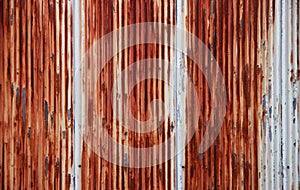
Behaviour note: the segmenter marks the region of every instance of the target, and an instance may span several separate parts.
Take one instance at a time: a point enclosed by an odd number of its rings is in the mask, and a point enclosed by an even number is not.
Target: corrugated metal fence
[[[252,0],[120,0],[60,1],[2,0],[0,4],[0,104],[0,189],[7,189],[149,189],[300,189],[300,138],[299,87],[300,65],[299,52],[300,26],[299,17],[300,3],[296,0]],[[98,66],[93,66],[94,60],[84,60],[91,49],[96,57],[96,63],[131,39],[127,35],[132,35],[139,40],[152,38],[150,30],[134,31],[135,33],[119,33],[111,38],[112,43],[104,47],[95,46],[101,38],[122,27],[144,22],[156,22],[173,25],[182,28],[201,40],[214,56],[225,82],[227,100],[225,117],[218,136],[207,151],[200,152],[199,146],[203,140],[209,118],[213,115],[213,100],[218,98],[221,93],[217,86],[210,87],[204,72],[216,69],[207,55],[203,56],[191,38],[173,31],[164,37],[165,42],[174,42],[175,48],[182,43],[188,53],[195,52],[204,62],[202,71],[192,58],[163,43],[136,44],[119,52],[106,63],[95,83],[95,91],[87,81],[94,80],[88,72],[99,72]],[[112,146],[107,153],[109,159],[118,154],[122,164],[113,164],[93,149],[95,144],[101,150],[107,148],[107,138],[89,144],[81,134],[83,121],[93,121],[94,109],[101,122],[101,126],[108,135],[123,145],[141,149],[158,145],[174,136],[176,145],[170,147],[166,146],[148,157]],[[151,113],[169,113],[168,117],[162,120],[158,129],[148,133],[141,133],[141,125],[133,125],[139,132],[133,132],[116,119],[128,119],[130,114],[142,121],[150,119],[150,101],[160,99],[171,105],[168,111],[156,104]],[[161,67],[162,61],[158,61],[158,67],[138,66],[149,78],[140,82],[127,94],[130,102],[129,113],[121,96],[123,89],[129,90],[129,80],[137,80],[140,73],[132,68],[133,76],[125,75],[124,80],[117,80],[124,70],[133,66],[135,62],[149,58],[164,59],[174,64]],[[195,132],[183,151],[179,151],[174,158],[146,167],[128,167],[132,158],[140,165],[144,161],[149,163],[157,158],[164,160],[166,155],[177,152],[176,146],[187,140],[183,137],[185,126],[195,126]],[[191,81],[198,95],[199,118],[191,117],[194,113],[188,107],[190,95],[187,90],[187,81]],[[162,79],[166,77],[174,87],[175,93]],[[163,34],[166,27],[153,28]],[[115,80],[117,92],[112,98]],[[91,135],[99,133],[99,129],[93,129]]]

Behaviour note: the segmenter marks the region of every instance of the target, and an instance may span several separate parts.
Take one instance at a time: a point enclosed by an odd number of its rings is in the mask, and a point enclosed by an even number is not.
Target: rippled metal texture
[[[0,5],[0,172],[0,189],[136,189],[300,189],[300,148],[299,75],[300,3],[296,0],[153,0],[89,0],[59,1],[1,0]],[[82,89],[74,84],[74,70],[92,44],[106,34],[121,27],[144,22],[160,22],[180,26],[197,36],[210,50],[216,59],[224,77],[227,93],[227,104],[226,115],[220,133],[212,146],[206,152],[200,153],[198,149],[203,137],[208,119],[211,114],[211,99],[218,95],[218,89],[214,88],[210,92],[205,78],[194,62],[187,57],[183,57],[183,64],[198,93],[201,113],[199,119],[185,122],[196,126],[197,131],[185,150],[176,157],[162,164],[146,168],[129,168],[112,164],[98,156],[82,140],[76,120],[73,116],[81,112],[80,102],[74,101],[74,96],[82,93]],[[146,134],[133,133],[121,126],[113,118],[113,110],[124,110],[117,97],[110,98],[114,78],[124,69],[135,62],[147,58],[163,58],[177,64],[177,53],[171,48],[156,44],[141,44],[126,49],[113,58],[102,71],[97,86],[100,99],[94,102],[100,114],[104,129],[114,138],[126,145],[137,147],[148,147],[159,144],[174,135],[178,119],[174,111],[156,132]],[[143,121],[149,117],[148,104],[155,99],[177,102],[176,98],[185,98],[187,94],[174,95],[164,85],[162,80],[148,79],[138,84],[130,94],[132,114]],[[163,76],[167,73],[156,69],[147,71]],[[171,150],[162,150],[156,154],[162,155]],[[212,69],[211,65],[207,62],[205,69]],[[102,48],[94,53],[101,55]],[[170,74],[170,80],[176,83],[175,79]],[[122,88],[126,88],[126,83],[122,81]],[[140,36],[148,31],[140,31]],[[189,39],[185,39],[187,43],[192,43]]]
[[[56,1],[0,0],[0,113],[0,189],[64,189],[69,188],[72,182],[73,149],[72,100],[72,1]]]

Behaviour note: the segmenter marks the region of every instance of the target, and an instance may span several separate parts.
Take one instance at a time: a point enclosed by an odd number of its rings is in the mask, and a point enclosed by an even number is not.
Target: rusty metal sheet
[[[195,68],[194,64],[190,62],[189,71],[193,77],[193,81],[198,81],[197,87],[202,94],[202,114],[203,122],[198,126],[199,130],[186,148],[185,187],[189,189],[257,189],[259,176],[258,171],[258,147],[259,139],[258,132],[261,126],[260,111],[262,92],[262,67],[259,61],[259,50],[262,46],[264,40],[266,44],[268,40],[261,37],[262,29],[261,24],[270,22],[268,15],[261,15],[262,10],[269,10],[272,4],[264,4],[260,1],[189,1],[189,14],[187,18],[187,28],[201,39],[211,50],[222,70],[222,73],[226,83],[228,98],[227,111],[220,134],[208,151],[200,154],[195,149],[202,139],[205,130],[205,123],[210,116],[210,92],[206,84],[206,81],[201,72]]]
[[[82,155],[80,167],[89,169],[80,169],[80,175],[76,181],[84,188],[98,186],[109,188],[137,188],[143,187],[162,188],[186,188],[194,189],[246,187],[258,188],[258,134],[260,119],[259,113],[262,102],[262,68],[258,61],[259,53],[256,48],[262,40],[258,34],[261,30],[260,23],[268,21],[268,16],[259,16],[262,5],[260,2],[201,1],[188,1],[188,3],[180,2],[181,6],[173,4],[175,10],[169,19],[173,20],[172,24],[176,25],[176,11],[186,8],[187,15],[182,14],[187,29],[198,37],[210,48],[218,62],[226,81],[228,96],[227,112],[221,133],[212,147],[206,152],[200,154],[197,148],[200,143],[205,130],[205,124],[210,114],[211,99],[205,79],[192,61],[188,61],[188,72],[202,97],[201,102],[201,119],[197,125],[199,131],[188,145],[186,151],[182,156],[183,163],[178,164],[179,156],[164,164],[144,169],[138,169],[124,168],[113,165],[102,159],[98,160],[97,156],[83,144]],[[84,48],[86,49],[104,34],[125,25],[148,21],[160,21],[158,16],[165,6],[165,2],[155,1],[113,1],[112,5],[104,1],[100,6],[89,2],[83,5],[85,9],[84,16]],[[156,52],[152,53],[154,49],[150,46],[141,45],[124,51],[110,62],[110,66],[105,68],[101,80],[110,81],[117,72],[118,64],[124,69],[127,65],[145,57],[140,52],[147,52],[147,55],[155,57],[160,55],[162,47],[156,46]],[[120,139],[126,138],[124,142],[138,147],[142,145],[141,136],[133,136],[129,133],[129,138],[124,137],[123,131],[119,133],[120,127],[113,123],[112,110],[104,109],[110,100],[108,95],[108,100],[99,105],[104,111],[106,127],[112,137]],[[134,101],[139,100],[143,95],[145,86],[141,85],[134,90]],[[154,95],[158,98],[167,93],[164,89],[158,89]],[[168,136],[162,136],[149,141],[159,142],[166,140]],[[150,87],[156,88],[156,83],[149,82]],[[140,106],[134,102],[134,111]],[[99,17],[95,10],[102,10]],[[152,96],[152,92],[146,89],[146,93]],[[175,56],[172,52],[170,56],[171,61]],[[91,178],[91,174],[96,174],[97,178]],[[109,90],[112,84],[104,87]],[[146,103],[140,103],[146,105],[150,99],[146,99]],[[268,3],[264,8],[270,8]],[[110,93],[108,90],[103,94]],[[98,178],[102,180],[93,181]],[[97,184],[101,181],[101,185]]]
[[[70,188],[73,160],[72,96],[72,1],[33,1],[5,0],[0,2],[0,40],[1,44],[0,55],[1,64],[0,92],[1,96],[0,121],[1,150],[0,159],[0,189],[55,189],[63,189]]]
[[[300,180],[299,111],[299,52],[300,26],[299,17],[300,3],[296,0],[201,0],[126,0],[54,1],[4,0],[0,3],[0,150],[0,185],[1,189],[163,189],[299,189]],[[217,87],[222,82],[215,74],[221,74],[225,83],[227,101],[217,103],[226,105],[226,111],[221,130],[205,136],[211,117],[221,115],[222,109],[214,110],[214,100],[222,97],[222,91]],[[145,121],[159,114],[169,114],[167,118],[159,118],[159,129],[145,133],[141,123],[125,126],[131,115],[139,121]],[[99,46],[99,40],[119,29],[147,22],[165,23],[138,30],[126,30],[111,37],[109,43]],[[172,138],[176,139],[173,144],[160,147],[153,154],[130,151],[130,147],[146,149],[160,145]],[[130,45],[112,56],[103,68],[97,64],[127,44],[148,41],[152,43]],[[193,39],[200,39],[212,54],[206,54]],[[151,102],[158,99],[163,100],[169,107],[164,107],[159,104],[152,106]],[[190,81],[199,98],[193,99],[194,95],[188,92]],[[185,134],[191,131],[186,126],[193,126],[196,130],[190,140]],[[159,59],[151,63],[155,66],[142,64],[141,59]],[[209,144],[210,140],[214,143],[204,151],[200,147],[204,141]],[[153,34],[166,34],[152,42]],[[192,99],[197,101],[193,110],[188,106]],[[201,68],[192,55],[203,60]],[[129,99],[128,108],[122,98],[125,94]],[[121,148],[111,142],[109,137],[122,145]],[[125,69],[132,70],[119,79]],[[146,80],[138,81],[140,75],[146,75]],[[219,82],[210,86],[210,78]],[[164,67],[162,59],[167,60],[170,64]],[[199,117],[193,117],[196,111],[200,111]],[[175,27],[168,30],[167,23]],[[139,82],[131,89],[133,81]],[[99,120],[98,126],[92,122]],[[186,148],[182,151],[178,150],[182,146]],[[109,136],[100,136],[105,132]],[[93,126],[86,131],[86,126]],[[171,159],[166,157],[175,154]]]
[[[85,142],[79,142],[74,149],[79,151],[78,155],[75,159],[75,183],[84,189],[170,189],[175,187],[175,178],[174,174],[175,162],[171,160],[165,163],[146,168],[132,168],[115,165],[100,157],[97,153],[93,152]],[[171,24],[175,24],[175,17],[174,13],[175,5],[175,1],[115,1],[107,0],[105,1],[91,1],[79,3],[80,9],[81,24],[78,28],[81,37],[83,38],[77,51],[81,53],[81,57],[90,49],[95,42],[108,33],[121,27],[136,23],[149,22],[161,22]],[[92,104],[97,106],[102,125],[111,137],[116,139],[126,145],[140,147],[147,147],[152,146],[162,141],[170,134],[170,122],[165,121],[162,131],[143,135],[131,131],[122,126],[114,120],[114,112],[119,112],[125,109],[121,104],[117,98],[111,99],[112,87],[115,77],[125,68],[142,59],[151,58],[160,58],[164,57],[170,59],[168,48],[159,45],[151,44],[141,44],[125,49],[107,63],[100,75],[97,85],[99,97]],[[166,99],[166,95],[161,81],[153,79],[144,81],[137,85],[128,96],[131,96],[131,104],[133,115],[143,120],[147,119],[149,115],[147,108],[148,104],[154,99]],[[101,56],[105,56],[105,50],[99,48],[94,50],[97,55],[101,55],[96,59],[101,59]],[[107,154],[120,154],[116,149],[112,149]],[[135,35],[139,36],[147,31],[141,31]],[[117,46],[119,42],[114,37],[113,41]],[[75,112],[81,112],[82,108],[75,109]],[[119,157],[126,162],[126,152],[124,157]],[[127,84],[125,83],[120,86],[126,88]],[[137,154],[131,155],[127,157],[138,156]],[[163,75],[162,71],[157,75]],[[86,88],[82,86],[82,92]],[[76,129],[80,130],[80,126]]]
[[[86,52],[91,45],[104,35],[126,25],[150,21],[169,21],[179,27],[183,27],[203,41],[215,57],[225,79],[227,94],[227,104],[226,115],[219,135],[209,150],[199,153],[198,145],[202,142],[207,123],[211,113],[213,94],[218,92],[218,89],[209,89],[206,79],[193,61],[184,56],[178,59],[178,53],[163,46],[138,45],[124,50],[112,59],[101,75],[101,81],[110,81],[108,85],[103,85],[99,88],[105,88],[106,100],[99,104],[104,115],[105,127],[113,138],[122,139],[125,144],[137,147],[143,146],[143,135],[133,135],[127,131],[123,134],[123,127],[114,122],[114,110],[122,111],[124,107],[119,108],[118,96],[112,99],[108,98],[114,77],[131,64],[136,61],[143,58],[144,52],[149,56],[156,57],[162,55],[169,55],[168,59],[178,68],[182,66],[187,67],[187,72],[201,97],[200,104],[201,115],[198,123],[184,119],[190,112],[183,113],[183,119],[179,122],[177,111],[182,112],[183,106],[170,116],[171,125],[164,126],[170,128],[191,123],[197,125],[197,132],[188,144],[184,153],[178,153],[176,157],[164,164],[144,169],[135,169],[113,165],[100,158],[102,166],[97,166],[101,171],[94,175],[101,176],[102,187],[125,188],[139,189],[140,187],[188,189],[247,188],[256,189],[263,188],[297,187],[299,178],[299,155],[298,104],[298,79],[296,71],[299,63],[296,53],[288,54],[292,52],[297,52],[297,31],[299,27],[298,17],[299,13],[297,1],[289,1],[285,3],[281,1],[216,1],[212,0],[204,1],[191,1],[177,1],[172,3],[164,1],[116,1],[99,3],[105,5],[100,14],[101,21],[95,10],[100,10],[94,2],[80,3],[86,10],[80,14],[85,18],[81,24],[84,38],[80,47],[85,49],[80,52]],[[156,88],[163,85],[159,83],[145,82],[138,86],[133,90],[132,110],[139,118],[150,101],[143,94],[176,101],[189,95],[173,94],[163,88],[158,88],[154,93],[146,87]],[[97,158],[83,143],[79,160],[88,167],[89,171],[84,169],[78,170],[79,175],[76,182],[85,188],[97,184],[88,172],[92,172],[94,161],[98,163]],[[150,134],[151,143],[160,143],[168,139],[168,135],[152,139]],[[278,93],[279,99],[271,100],[270,89],[274,94]],[[269,123],[268,114],[273,114],[274,123]],[[166,5],[173,5],[172,9],[166,11]],[[214,69],[211,65],[207,64],[205,69]],[[291,62],[290,66],[285,66],[284,61]],[[108,104],[112,104],[112,108],[104,109]],[[121,88],[127,86],[126,82],[121,84]],[[181,141],[180,133],[176,146]],[[175,79],[179,77],[181,72],[177,72]],[[293,143],[287,138],[292,135]],[[277,140],[270,140],[274,134]],[[293,82],[288,83],[288,78],[292,78]],[[174,79],[177,85],[182,82]],[[294,128],[285,129],[291,124]],[[188,43],[194,43],[182,37]],[[165,20],[160,20],[161,13]],[[166,49],[164,53],[160,53],[162,49]],[[284,32],[284,27],[290,28]],[[138,32],[137,37],[143,37]],[[287,111],[283,113],[284,106]],[[270,162],[268,158],[275,159]],[[171,15],[165,16],[166,12]],[[271,111],[274,106],[275,112]],[[293,113],[293,117],[288,116]]]

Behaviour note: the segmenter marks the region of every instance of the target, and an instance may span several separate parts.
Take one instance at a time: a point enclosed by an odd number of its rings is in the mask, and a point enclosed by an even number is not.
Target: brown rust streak
[[[199,122],[199,130],[187,147],[186,154],[186,189],[205,188],[228,188],[232,189],[247,188],[257,188],[258,175],[257,168],[257,133],[259,116],[258,109],[261,104],[261,72],[257,60],[257,52],[255,48],[257,44],[257,31],[262,30],[257,26],[259,22],[267,23],[268,16],[257,17],[257,1],[239,0],[233,2],[225,0],[219,1],[211,1],[209,0],[200,2],[192,1],[188,1],[190,11],[187,20],[187,24],[188,30],[199,37],[210,49],[216,58],[222,71],[226,83],[228,99],[227,112],[220,134],[210,149],[202,155],[198,156],[198,151],[195,151],[196,144],[200,144],[205,127],[205,121],[208,119],[210,106],[210,97],[206,83],[201,73],[195,67],[191,61],[188,71],[197,87],[197,92],[203,93],[203,100],[200,100],[202,115],[204,122]],[[263,9],[269,10],[270,3],[265,3]],[[194,7],[198,7],[196,11]]]
[[[6,164],[9,162],[8,155],[8,149],[7,151],[8,143],[8,139],[10,135],[8,130],[10,125],[9,118],[9,113],[11,112],[10,99],[11,95],[11,91],[10,87],[11,85],[9,77],[10,73],[8,65],[9,56],[8,51],[8,42],[9,36],[8,38],[9,32],[8,17],[9,13],[8,11],[9,9],[8,2],[4,0],[2,8],[3,18],[3,30],[4,28],[3,35],[3,67],[3,75],[4,79],[3,84],[3,94],[10,98],[5,98],[3,104],[3,121],[4,125],[2,129],[2,133],[0,133],[4,135],[2,136],[3,142],[3,150],[2,148],[3,154],[3,172],[1,188],[7,189],[8,187],[8,183],[4,183],[9,181],[9,176],[8,165],[10,164]]]
[[[0,67],[0,71],[4,71],[4,29],[3,6],[3,1],[1,1],[0,4],[0,29],[1,27],[0,34],[0,40],[2,43],[2,45],[0,47],[0,63],[1,61]],[[1,135],[0,138],[0,185],[1,189],[3,189],[4,169],[4,156],[3,152],[4,148],[4,141],[3,135]],[[0,108],[0,113],[3,113],[4,111],[4,97],[4,77],[1,73],[0,78],[0,101],[2,104],[2,106]],[[4,129],[5,125],[4,120],[4,114],[1,114],[0,117],[0,134],[5,134],[4,133]]]

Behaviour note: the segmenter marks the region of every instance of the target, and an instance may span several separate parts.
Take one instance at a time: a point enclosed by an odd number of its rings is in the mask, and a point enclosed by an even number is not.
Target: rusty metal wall
[[[73,143],[72,106],[72,1],[63,1],[0,0],[0,7],[0,105],[0,152],[0,189],[63,189],[70,188],[72,182],[71,178],[73,161]]]
[[[100,17],[112,25],[98,25],[97,17],[93,12],[97,9],[93,3],[80,4],[85,7],[84,18],[84,42],[86,49],[95,40],[99,39],[98,30],[103,34],[124,25],[147,21],[158,21],[161,10],[166,10],[165,4],[173,6],[173,11],[168,11],[167,21],[171,20],[173,24],[183,23],[187,30],[194,34],[206,44],[216,58],[226,82],[228,100],[226,116],[220,133],[213,145],[208,151],[199,154],[198,146],[201,142],[205,129],[205,123],[210,115],[210,107],[211,96],[204,77],[201,72],[191,60],[187,60],[188,75],[193,81],[201,98],[201,118],[198,122],[198,130],[183,154],[167,162],[167,169],[165,164],[144,169],[134,169],[122,168],[105,163],[107,178],[114,178],[107,181],[102,180],[103,187],[108,186],[116,188],[132,188],[137,189],[141,187],[183,189],[217,189],[221,188],[236,189],[285,189],[298,188],[299,184],[299,75],[299,18],[299,4],[297,0],[285,1],[260,1],[240,0],[232,1],[201,0],[177,1],[171,4],[167,1],[111,1],[112,5],[107,7],[108,15],[101,10]],[[120,63],[122,69],[137,60],[144,58],[139,52],[152,52],[152,48],[148,46],[137,46],[124,52],[112,61],[110,69],[114,70],[114,63]],[[85,153],[83,144],[83,158],[78,158],[90,165],[96,157],[91,153]],[[136,146],[142,146],[143,142],[138,135],[128,139],[125,137],[125,143],[132,143]],[[141,85],[135,92],[135,100],[139,100],[143,95],[145,86]],[[97,184],[90,175],[79,176],[78,181],[82,181],[88,178],[91,184]],[[166,89],[159,89],[153,95],[159,98],[166,93]],[[160,55],[160,49],[167,49],[163,46],[156,46],[156,54],[150,55],[154,57]],[[104,73],[109,78],[118,73],[108,69]],[[167,139],[162,132],[162,137],[152,139],[154,142]],[[119,127],[113,125],[109,129],[118,131]],[[168,53],[171,61],[176,55]],[[122,135],[117,132],[118,139],[123,139]],[[80,174],[87,172],[79,169]],[[151,96],[153,92],[145,90]],[[157,85],[150,82],[150,87]],[[181,18],[177,17],[182,10]],[[139,105],[134,104],[137,111]],[[102,167],[98,167],[103,175]],[[114,181],[115,177],[119,182]]]
[[[54,189],[241,189],[298,189],[300,181],[299,110],[299,38],[299,17],[300,3],[296,0],[187,0],[115,0],[57,1],[3,0],[0,4],[0,138],[0,189]],[[160,22],[175,25],[182,24],[189,31],[198,37],[210,49],[217,61],[225,79],[228,101],[225,119],[219,135],[209,150],[199,154],[198,146],[201,142],[205,130],[206,122],[211,114],[211,95],[204,77],[193,61],[185,57],[187,72],[201,97],[199,98],[201,114],[199,121],[188,121],[197,125],[197,131],[185,150],[176,157],[162,164],[145,168],[129,168],[112,164],[93,152],[82,140],[76,120],[73,129],[73,115],[81,114],[80,102],[74,101],[73,96],[82,94],[82,89],[73,82],[74,70],[93,43],[106,34],[121,27],[140,22]],[[176,119],[173,115],[165,122],[162,129],[150,134],[139,134],[130,132],[114,121],[113,110],[124,110],[117,99],[110,99],[113,78],[135,61],[146,58],[165,58],[172,62],[177,55],[172,49],[162,45],[144,44],[128,48],[113,58],[104,69],[99,79],[99,101],[95,102],[100,111],[105,128],[111,136],[126,145],[137,147],[149,147],[164,141],[172,135]],[[130,95],[133,113],[138,118],[144,120],[148,118],[147,105],[154,99],[173,100],[160,80],[148,79],[136,86]],[[178,9],[185,9],[178,23]],[[164,155],[163,149],[158,155]],[[156,73],[163,76],[167,73]]]
[[[136,189],[148,187],[159,189],[181,188],[190,189],[247,188],[257,189],[259,185],[258,159],[260,138],[259,134],[262,124],[262,89],[263,71],[261,58],[261,50],[269,40],[262,34],[268,32],[268,26],[273,24],[268,16],[274,2],[246,1],[197,1],[191,0],[187,2],[179,1],[183,7],[187,8],[185,20],[186,29],[193,33],[206,44],[216,57],[226,82],[228,97],[227,113],[219,136],[211,148],[206,152],[199,155],[197,148],[200,143],[205,130],[205,124],[210,115],[210,93],[204,77],[201,72],[190,59],[187,64],[189,77],[191,77],[197,89],[198,93],[202,95],[201,104],[201,118],[198,122],[198,131],[187,147],[183,156],[185,160],[179,171],[176,158],[164,164],[144,169],[136,169],[124,168],[110,164],[99,158],[83,144],[81,148],[82,154],[80,168],[90,168],[78,170],[79,175],[76,181],[80,183],[83,189],[90,187],[111,187],[119,189]],[[82,28],[81,29],[84,44],[80,47],[86,49],[103,35],[119,27],[144,21],[160,22],[176,24],[176,12],[178,2],[154,1],[105,1],[98,3],[88,1],[80,4],[84,7]],[[122,69],[137,60],[145,58],[143,53],[147,52],[148,57],[157,57],[163,55],[160,51],[166,47],[163,46],[140,45],[130,48],[114,59],[104,71],[104,81],[111,81],[120,63]],[[109,108],[104,114],[111,135],[136,147],[143,146],[143,137],[136,135],[124,137],[123,132],[119,132],[120,127],[112,123],[112,112]],[[161,87],[155,92],[145,90],[146,87],[141,84],[134,93],[134,99],[137,101],[144,97],[143,93],[160,98],[167,92]],[[163,133],[153,137],[149,134],[150,142],[160,142],[168,137]],[[147,81],[151,87],[162,86],[159,82]],[[112,84],[108,84],[104,89],[110,89]],[[178,174],[182,177],[183,182],[179,182]],[[135,104],[136,110],[138,110],[139,104]],[[107,107],[105,103],[99,106]],[[139,106],[143,106],[143,101]],[[183,170],[183,175],[179,173]]]

